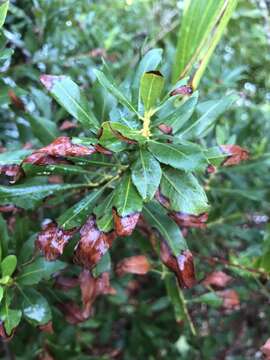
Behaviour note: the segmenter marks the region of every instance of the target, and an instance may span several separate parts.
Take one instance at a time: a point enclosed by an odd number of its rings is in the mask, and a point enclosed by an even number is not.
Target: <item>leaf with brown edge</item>
[[[230,310],[234,310],[239,309],[240,305],[240,300],[238,294],[235,290],[231,289],[226,289],[228,290],[217,291],[216,294],[223,299],[223,303],[222,305],[224,309]]]
[[[183,95],[191,95],[193,93],[193,89],[191,85],[184,85],[182,86],[181,86],[171,91],[170,96]]]
[[[159,130],[165,134],[169,134],[168,135],[172,134],[173,130],[172,127],[169,126],[165,124],[162,124],[158,126]]]
[[[20,165],[0,165],[0,174],[3,174],[9,177],[12,177],[12,180],[10,180],[10,183],[14,183],[18,181],[20,178],[24,176],[24,173]]]
[[[264,355],[264,359],[266,360],[270,360],[270,337],[260,349],[261,351]]]
[[[102,257],[112,245],[112,243],[116,236],[115,232],[111,232],[107,233],[100,231],[97,226],[94,216],[90,216],[80,231],[81,238],[75,249],[74,262],[79,264],[86,268],[90,268],[91,269],[99,262]]]
[[[51,261],[57,259],[63,252],[66,245],[73,235],[77,230],[75,229],[68,230],[64,230],[57,226],[58,225],[53,222],[48,223],[38,235],[36,241],[36,245],[41,251],[44,255],[47,260]]]
[[[13,106],[17,109],[23,111],[25,111],[25,106],[22,100],[16,95],[14,91],[10,89],[8,92],[8,96],[10,99]]]
[[[79,285],[79,281],[77,277],[69,277],[61,275],[58,275],[55,282],[55,287],[59,289],[64,290],[66,291],[71,289],[74,288]]]
[[[238,165],[241,161],[245,161],[248,160],[249,156],[249,152],[245,149],[237,145],[220,145],[220,147],[223,153],[228,154],[228,157],[223,161],[222,166],[229,166]]]
[[[203,285],[206,286],[211,286],[215,287],[222,288],[226,287],[233,279],[233,278],[222,271],[214,271],[206,276],[206,277],[202,282]]]
[[[60,131],[66,131],[71,129],[78,128],[78,127],[77,123],[75,123],[69,120],[64,120],[60,127],[59,128]]]
[[[13,337],[15,330],[14,328],[12,332],[10,335],[7,335],[4,325],[2,321],[0,321],[0,338],[3,342],[7,342],[11,340]]]
[[[127,236],[131,235],[137,224],[138,220],[140,216],[140,213],[138,212],[124,216],[120,217],[115,209],[113,209],[113,218],[115,227],[115,231],[118,236]]]
[[[70,138],[66,136],[61,136],[56,139],[50,144],[49,145],[38,150],[37,152],[46,154],[55,157],[81,156],[85,156],[90,155],[96,152],[96,151],[95,147],[90,145],[88,146],[73,144]]]
[[[188,250],[183,250],[177,257],[172,254],[166,242],[164,240],[161,242],[160,253],[161,261],[172,271],[174,272],[177,278],[180,288],[190,288],[194,286],[196,282],[195,271],[193,260],[193,254]]]
[[[23,163],[35,165],[51,165],[62,164],[66,164],[70,163],[68,161],[61,158],[56,158],[52,156],[48,155],[44,153],[41,153],[37,151],[38,152],[35,152],[30,155],[23,160]]]
[[[52,322],[53,321],[49,321],[49,322],[43,325],[40,325],[38,326],[39,330],[45,333],[52,334],[54,333]]]
[[[206,223],[208,219],[208,213],[203,213],[199,215],[195,215],[187,214],[179,212],[172,212],[171,214],[170,212],[170,217],[181,227],[191,227],[204,229],[207,226]]]
[[[146,256],[142,255],[137,255],[139,256],[134,256],[126,258],[125,258],[118,263],[116,268],[116,272],[118,276],[122,276],[127,273],[130,273],[140,275],[144,275],[148,273],[151,267],[149,262]]]

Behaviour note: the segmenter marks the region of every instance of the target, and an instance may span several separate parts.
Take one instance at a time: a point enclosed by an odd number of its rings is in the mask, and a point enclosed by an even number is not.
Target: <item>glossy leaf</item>
[[[15,185],[11,187],[7,186],[0,186],[0,204],[13,204],[19,207],[26,209],[32,209],[37,206],[40,201],[46,197],[57,194],[57,193],[80,188],[86,186],[83,184],[66,184],[30,185]],[[27,196],[27,201],[25,200]]]
[[[4,290],[2,286],[0,286],[0,305],[4,295]]]
[[[6,306],[3,314],[1,314],[1,317],[4,322],[4,326],[7,334],[8,336],[11,335],[13,329],[17,327],[21,320],[22,314],[21,310],[17,310],[8,308],[8,306]]]
[[[114,152],[118,152],[122,151],[127,147],[127,143],[124,142],[120,140],[112,130],[110,122],[105,122],[102,126],[102,132],[100,137],[99,138],[99,144],[108,149]]]
[[[81,174],[88,175],[92,172],[89,170],[87,170],[79,166],[64,164],[42,165],[43,166],[33,165],[28,163],[24,163],[22,167],[24,171],[24,173],[28,176],[38,175],[41,176],[45,176],[53,174],[68,175],[77,175]]]
[[[161,96],[165,81],[161,73],[155,71],[151,71],[143,74],[140,84],[140,95],[142,99],[144,106],[144,108],[145,112],[149,110],[154,107],[160,97]]]
[[[42,75],[41,80],[42,83],[61,106],[76,119],[81,122],[84,128],[93,132],[96,133],[99,127],[98,122],[91,110],[88,101],[77,84],[74,83],[70,78],[66,76],[62,76]]]
[[[98,70],[94,70],[94,72],[100,84],[110,93],[124,106],[125,106],[131,111],[139,115],[137,111],[131,102],[119,89],[117,85],[113,82],[107,79],[107,78],[104,73]]]
[[[110,122],[108,123],[104,123],[103,126],[108,126],[111,130],[114,135],[121,140],[121,136],[123,136],[123,139],[122,139],[124,142],[126,137],[126,142],[128,142],[128,140],[132,140],[140,142],[144,142],[147,140],[146,139],[140,132],[140,131],[132,129],[127,126],[117,122]]]
[[[170,207],[172,210],[182,212],[187,214],[191,214],[198,215],[204,212],[208,209],[207,197],[202,187],[194,176],[190,173],[185,173],[185,172],[169,168],[165,168],[162,173],[162,177],[160,189],[162,195],[168,199],[170,203]]]
[[[3,259],[1,263],[1,268],[2,276],[11,276],[15,270],[17,265],[17,257],[14,255],[9,255]]]
[[[105,232],[110,232],[113,228],[113,217],[112,210],[114,198],[114,192],[111,192],[104,200],[100,202],[96,208],[94,209],[94,213],[96,217],[96,222],[99,229]]]
[[[23,315],[28,321],[34,325],[42,325],[46,324],[50,321],[52,316],[50,307],[46,299],[39,293],[36,290],[32,289],[26,289],[28,290],[24,290],[24,299],[22,303],[22,309]]]
[[[159,185],[161,178],[161,169],[158,161],[154,157],[153,155],[146,150],[139,148],[138,155],[137,159],[131,168],[132,180],[138,191],[143,199],[148,201],[152,199]]]
[[[96,190],[93,190],[81,200],[63,213],[58,219],[57,222],[59,226],[66,230],[81,226],[84,223],[96,204],[104,190],[104,186]]]
[[[169,165],[177,169],[188,171],[201,170],[205,169],[207,164],[204,155],[196,145],[192,144],[184,144],[186,145],[167,143],[163,143],[151,140],[148,144],[148,147],[151,152],[161,163]]]
[[[9,6],[9,1],[7,1],[3,2],[0,6],[0,29],[4,24],[5,20]]]
[[[31,150],[22,149],[22,150],[9,151],[1,153],[0,156],[0,166],[3,165],[16,164],[20,164],[24,158],[32,152]]]
[[[52,262],[48,261],[47,261],[43,258],[38,258],[32,263],[24,267],[16,279],[17,282],[22,285],[30,285],[37,284],[42,280],[48,280],[53,274],[58,272],[62,270],[66,267],[66,263],[62,262],[58,260]]]
[[[187,250],[187,245],[185,240],[183,237],[179,228],[173,220],[167,215],[165,210],[156,202],[152,202],[144,206],[143,210],[143,214],[149,224],[154,228],[159,231],[161,235],[166,241],[172,251],[173,255],[178,256],[181,250]]]
[[[117,187],[115,191],[113,203],[117,210],[118,214],[122,217],[124,217],[131,214],[136,212],[140,212],[142,209],[142,200],[135,187],[132,182],[131,177],[130,175],[126,175],[122,180],[120,184]]]
[[[59,132],[56,124],[53,122],[45,118],[35,115],[28,114],[26,117],[30,124],[34,136],[38,138],[42,144],[46,145],[50,143],[58,136],[59,136]]]

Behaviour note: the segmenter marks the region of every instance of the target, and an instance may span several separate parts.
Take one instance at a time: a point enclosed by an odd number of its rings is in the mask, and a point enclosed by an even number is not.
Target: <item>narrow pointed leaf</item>
[[[7,13],[9,6],[9,1],[7,1],[5,2],[0,5],[0,27],[1,29],[4,24]]]
[[[56,124],[53,122],[45,118],[39,116],[33,115],[28,114],[26,117],[30,124],[33,134],[39,139],[42,144],[47,145],[53,141],[58,135],[59,137],[59,132]]]

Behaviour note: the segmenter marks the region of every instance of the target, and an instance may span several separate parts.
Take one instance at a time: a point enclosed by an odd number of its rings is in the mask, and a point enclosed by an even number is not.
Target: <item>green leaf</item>
[[[121,183],[117,186],[114,195],[114,205],[116,208],[119,215],[124,217],[125,216],[136,212],[140,212],[142,209],[142,204],[143,206],[142,200],[135,187],[132,182],[131,177],[130,175],[125,175],[123,179],[121,179]]]
[[[32,150],[26,150],[22,149],[24,150],[20,150],[10,151],[4,152],[0,154],[0,165],[19,164],[20,164],[25,157],[31,153],[32,153]]]
[[[2,300],[4,295],[4,289],[1,285],[0,288],[0,304]]]
[[[207,164],[205,157],[198,146],[193,144],[184,144],[186,145],[167,143],[163,143],[155,141],[149,141],[148,146],[151,152],[161,163],[169,165],[177,169],[188,171],[203,170],[206,168]]]
[[[21,319],[22,313],[20,310],[9,309],[7,305],[4,309],[4,311],[1,315],[2,321],[4,321],[4,325],[6,332],[8,336],[11,335],[13,329],[19,325]]]
[[[92,92],[94,99],[94,110],[96,115],[100,122],[101,123],[102,123],[109,120],[109,114],[111,110],[116,104],[115,99],[111,94],[107,92],[103,86],[97,82],[95,82],[92,88]]]
[[[94,72],[97,78],[97,79],[104,88],[110,93],[124,106],[125,106],[131,111],[135,113],[139,116],[140,116],[130,101],[118,88],[116,84],[108,79],[107,78],[104,73],[100,71],[95,69]]]
[[[158,161],[146,150],[140,148],[139,150],[137,159],[131,168],[132,174],[132,180],[138,191],[143,199],[148,201],[152,199],[159,185],[161,177],[161,169]]]
[[[175,211],[179,211],[188,214],[198,215],[208,210],[207,198],[202,186],[198,182],[196,178],[190,173],[188,173],[170,168],[164,168],[162,174],[161,187],[160,187],[162,195],[169,199],[170,203],[171,209]]]
[[[177,322],[184,321],[185,317],[183,306],[179,295],[178,286],[176,283],[176,279],[175,278],[172,274],[169,274],[165,276],[164,280],[168,296],[173,306],[175,315],[175,318]]]
[[[146,138],[142,135],[140,131],[130,128],[127,126],[117,122],[110,122],[106,123],[106,122],[101,126],[108,126],[115,135],[117,138],[117,132],[129,139],[137,141],[142,143],[146,141]]]
[[[167,117],[163,118],[159,118],[158,121],[155,121],[155,125],[162,124],[160,123],[165,124],[169,126],[173,129],[173,133],[175,133],[179,131],[187,122],[191,117],[196,107],[198,99],[198,92],[194,92],[184,103],[177,107],[175,111],[171,113],[169,113]]]
[[[60,76],[42,75],[41,80],[42,84],[48,89],[51,94],[60,105],[69,113],[81,123],[85,129],[97,133],[99,126],[98,122],[91,110],[89,103],[85,96],[77,84],[72,81],[69,77],[65,76]]]
[[[183,16],[179,33],[174,65],[173,66],[173,82],[176,82],[178,78],[182,78],[191,72],[193,66],[198,62],[200,67],[200,61],[203,61],[208,49],[213,47],[212,53],[224,30],[229,19],[227,13],[228,9],[234,8],[237,0],[228,1],[226,2],[222,0],[185,0]],[[221,34],[217,39],[216,33]],[[232,9],[230,13],[231,16]]]
[[[144,55],[139,64],[135,73],[135,75],[133,81],[132,87],[136,92],[137,90],[138,92],[141,79],[144,73],[156,69],[160,63],[162,59],[162,54],[163,50],[158,48],[149,51]]]
[[[110,272],[111,270],[111,260],[110,253],[107,251],[102,257],[98,264],[96,266],[92,271],[93,276],[96,278],[102,274],[102,273],[106,272]]]
[[[43,145],[47,145],[53,141],[59,134],[59,132],[56,124],[53,122],[45,118],[38,116],[29,114],[25,116],[28,121],[29,121],[32,131],[35,136]]]
[[[14,255],[7,255],[9,256],[5,257],[1,263],[1,268],[2,276],[11,276],[15,270],[17,265],[17,257]]]
[[[163,207],[156,202],[152,202],[144,206],[143,210],[143,214],[149,224],[154,228],[159,231],[161,235],[167,242],[172,252],[177,257],[182,250],[187,250],[187,245],[185,239],[184,239],[180,230],[176,223],[169,217]]]
[[[110,125],[113,124],[110,122],[105,122],[102,126],[102,133],[99,139],[99,144],[108,149],[114,152],[120,152],[126,149],[127,145],[127,144],[117,138]]]
[[[50,307],[47,301],[40,293],[33,289],[26,289],[28,290],[24,290],[23,295],[24,295],[24,299],[22,303],[22,311],[24,316],[28,321],[34,325],[42,325],[46,324],[50,321],[52,316]]]
[[[213,292],[209,292],[204,294],[203,294],[198,297],[195,298],[191,301],[193,302],[206,304],[215,308],[219,308],[223,303],[223,299],[217,295]]]
[[[22,167],[24,171],[24,173],[28,176],[35,176],[33,175],[41,176],[45,176],[53,174],[70,175],[77,175],[81,174],[88,175],[92,172],[89,170],[87,170],[82,167],[78,166],[65,164],[45,165],[40,166],[27,163],[24,163]]]
[[[60,271],[65,268],[67,264],[63,262],[58,260],[54,261],[47,261],[43,258],[38,258],[32,263],[24,267],[19,275],[16,279],[16,283],[17,282],[22,285],[30,285],[37,284],[42,280],[47,280],[55,273]]]
[[[111,231],[113,228],[113,218],[112,211],[114,196],[114,192],[111,192],[104,200],[100,202],[96,208],[94,209],[94,213],[96,217],[96,220],[98,228],[102,231],[107,232]]]
[[[182,138],[188,134],[189,137],[195,137],[202,136],[207,129],[212,126],[219,116],[224,112],[237,100],[237,96],[234,94],[230,94],[217,101],[209,101],[209,107],[204,111],[203,115],[183,131],[179,133]]]
[[[0,5],[0,27],[1,29],[4,24],[7,13],[9,6],[9,1],[7,1],[5,2]]]
[[[92,191],[80,201],[67,210],[58,218],[57,222],[59,226],[66,230],[69,229],[80,226],[85,222],[87,218],[91,213],[96,203],[104,190],[104,186],[100,188]]]
[[[39,204],[40,201],[46,197],[62,192],[75,189],[77,189],[87,186],[84,184],[62,184],[30,185],[15,185],[11,187],[9,186],[0,186],[0,204],[13,204],[19,207],[26,209],[32,209]]]
[[[144,108],[145,112],[154,107],[157,101],[160,97],[161,96],[165,81],[163,77],[159,72],[155,72],[151,71],[152,72],[148,72],[144,73],[141,79],[140,86],[140,95],[142,99],[144,106]]]
[[[2,255],[3,256],[7,255],[8,251],[8,244],[10,239],[9,238],[8,230],[6,222],[3,217],[1,213],[0,216],[0,240]]]

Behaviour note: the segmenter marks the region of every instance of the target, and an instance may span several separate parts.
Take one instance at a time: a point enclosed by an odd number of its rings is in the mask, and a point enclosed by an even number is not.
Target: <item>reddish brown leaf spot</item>
[[[38,235],[36,241],[36,245],[41,251],[44,255],[46,259],[50,261],[58,258],[63,252],[65,246],[76,231],[76,229],[68,230],[64,230],[57,226],[54,222],[50,222],[50,223],[46,225],[43,229]]]
[[[78,278],[72,277],[68,277],[60,275],[56,277],[55,285],[56,287],[63,290],[69,290],[79,285],[79,281]]]
[[[62,184],[64,181],[62,176],[58,175],[50,175],[48,178],[48,182],[51,184]]]
[[[137,274],[139,275],[143,275],[147,274],[150,269],[150,264],[146,256],[142,255],[137,255],[139,256],[134,256],[127,258],[125,258],[117,264],[116,272],[118,276],[122,276],[127,273]]]
[[[93,154],[96,151],[94,146],[86,146],[74,144],[72,143],[70,138],[66,136],[61,136],[56,139],[50,144],[49,145],[38,150],[39,153],[43,153],[54,157],[79,156],[84,156]]]
[[[4,206],[0,206],[0,213],[6,213],[11,212],[15,213],[19,211],[20,209],[18,208],[14,205],[2,205]]]
[[[7,342],[11,340],[14,334],[15,330],[16,329],[13,329],[11,335],[7,335],[7,334],[5,330],[3,322],[0,321],[0,338],[3,342]]]
[[[163,195],[160,190],[161,189],[158,189],[155,194],[155,198],[160,204],[166,208],[169,208],[170,207],[170,203],[168,198]]]
[[[12,177],[12,180],[10,180],[10,183],[14,183],[18,181],[20,178],[24,176],[24,173],[20,166],[21,165],[0,165],[0,174],[3,174],[9,177]]]
[[[188,250],[182,251],[180,255],[176,257],[172,254],[166,242],[162,240],[160,251],[160,256],[162,261],[168,268],[174,272],[177,278],[180,287],[185,288],[190,288],[195,285],[196,281],[195,274],[195,270],[193,261],[193,257],[192,253]]]
[[[14,91],[10,89],[8,92],[8,97],[10,98],[11,102],[15,108],[17,108],[19,110],[25,111],[25,107],[23,101],[16,95]]]
[[[228,290],[224,290],[216,292],[217,295],[222,298],[223,302],[223,305],[222,305],[224,309],[232,310],[239,309],[240,305],[240,300],[238,294],[235,290],[231,289],[226,289]]]
[[[95,147],[96,151],[102,154],[107,155],[112,155],[112,151],[109,150],[98,144],[96,144]]]
[[[183,85],[185,86],[181,86],[173,90],[170,94],[170,96],[181,95],[191,95],[193,92],[192,86],[188,85]]]
[[[43,74],[43,75],[40,76],[40,80],[42,84],[46,87],[46,89],[50,91],[53,87],[55,83],[65,77],[63,76],[56,76]]]
[[[224,166],[230,166],[239,164],[242,161],[248,160],[249,156],[249,152],[245,149],[244,149],[237,145],[221,145],[220,147],[223,152],[223,153],[228,154],[228,156],[224,161],[222,164]]]
[[[222,288],[226,287],[232,280],[233,278],[225,273],[221,271],[215,271],[211,273],[203,280],[202,284],[205,286],[210,286]]]
[[[270,360],[270,337],[260,349],[262,353],[263,353],[265,357],[263,358],[266,360]]]
[[[173,129],[171,129],[173,128],[169,126],[164,124],[162,124],[158,126],[159,130],[165,134],[172,134]]]
[[[53,334],[54,332],[52,324],[52,321],[49,321],[47,324],[41,325],[38,327],[41,331],[49,334]]]
[[[75,249],[74,261],[79,264],[80,264],[86,268],[92,268],[99,262],[102,257],[112,245],[112,243],[115,238],[115,232],[105,233],[101,231],[97,228],[95,218],[92,216],[90,216],[87,221],[84,225],[80,230],[81,238]]]
[[[201,214],[196,216],[196,215],[187,214],[179,212],[174,212],[170,214],[170,215],[179,226],[184,227],[185,227],[206,228],[206,223],[208,219],[208,213],[203,213]]]
[[[217,170],[215,166],[210,164],[211,165],[208,165],[206,170],[207,174],[212,174],[216,173],[216,169]]]
[[[140,216],[140,213],[138,212],[122,217],[118,215],[117,211],[113,208],[113,216],[116,234],[119,236],[127,236],[131,235],[136,226]]]
[[[51,156],[44,153],[36,152],[33,153],[24,159],[23,163],[26,163],[34,165],[48,165],[61,164],[65,164],[69,163],[65,160],[60,158],[55,158]]]
[[[77,124],[71,121],[67,120],[65,120],[61,125],[59,128],[61,131],[64,131],[76,128],[79,126]]]

